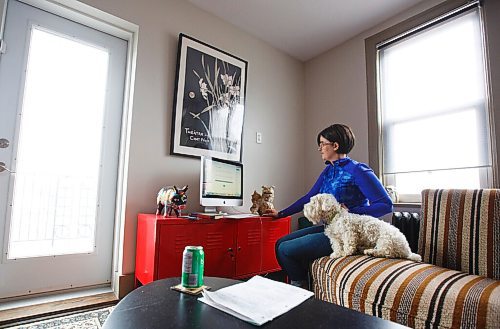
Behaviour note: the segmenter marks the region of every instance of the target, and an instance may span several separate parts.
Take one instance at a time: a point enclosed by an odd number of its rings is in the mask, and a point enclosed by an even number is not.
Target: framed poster
[[[241,162],[243,125],[244,118],[247,69],[247,62],[212,46],[180,33],[179,42],[176,80],[172,121],[171,154],[190,156],[207,156]]]

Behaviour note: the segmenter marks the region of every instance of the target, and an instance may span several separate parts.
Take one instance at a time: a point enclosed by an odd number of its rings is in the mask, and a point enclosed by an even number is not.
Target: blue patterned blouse
[[[385,189],[370,167],[347,157],[335,161],[332,163],[328,162],[327,165],[310,191],[290,206],[279,212],[279,216],[283,217],[291,215],[303,210],[303,206],[310,201],[311,197],[319,193],[331,193],[339,202],[344,204],[349,210],[349,212],[360,214],[367,214],[376,217],[380,217],[393,211],[393,204]]]

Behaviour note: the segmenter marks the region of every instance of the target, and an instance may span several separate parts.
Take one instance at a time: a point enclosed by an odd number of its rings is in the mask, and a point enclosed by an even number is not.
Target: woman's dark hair
[[[342,124],[334,124],[320,131],[317,137],[317,142],[319,146],[320,142],[320,138],[321,136],[331,142],[336,142],[340,145],[336,152],[339,154],[347,154],[351,151],[354,146],[355,142],[355,137],[350,127]]]

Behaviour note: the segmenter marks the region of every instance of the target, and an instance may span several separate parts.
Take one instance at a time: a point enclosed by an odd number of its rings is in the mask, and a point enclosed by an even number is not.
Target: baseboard
[[[132,274],[123,274],[118,276],[118,288],[115,292],[116,297],[121,300],[124,297],[129,293],[134,290],[135,286],[135,273],[130,273]]]
[[[35,319],[49,318],[54,316],[58,316],[64,313],[79,312],[83,310],[106,306],[107,305],[113,305],[117,303],[115,295],[111,292],[99,294],[65,299],[61,295],[61,300],[7,309],[0,311],[0,328],[1,328],[8,324]]]

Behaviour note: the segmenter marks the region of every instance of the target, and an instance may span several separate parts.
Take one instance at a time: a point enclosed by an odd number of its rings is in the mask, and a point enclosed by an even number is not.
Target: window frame
[[[434,21],[447,14],[470,4],[473,1],[461,0],[448,0],[421,13],[365,39],[365,46],[367,83],[369,165],[386,186],[383,176],[383,165],[381,115],[378,108],[379,101],[378,88],[378,72],[379,68],[378,45],[388,41]],[[480,7],[480,14],[483,21],[483,33],[486,46],[484,50],[486,59],[485,68],[488,82],[487,87],[486,105],[490,123],[493,173],[491,188],[498,188],[500,173],[497,164],[497,155],[500,150],[500,134],[496,134],[495,130],[500,132],[500,61],[496,55],[500,53],[500,40],[499,36],[500,26],[500,2],[488,0],[479,1]]]

